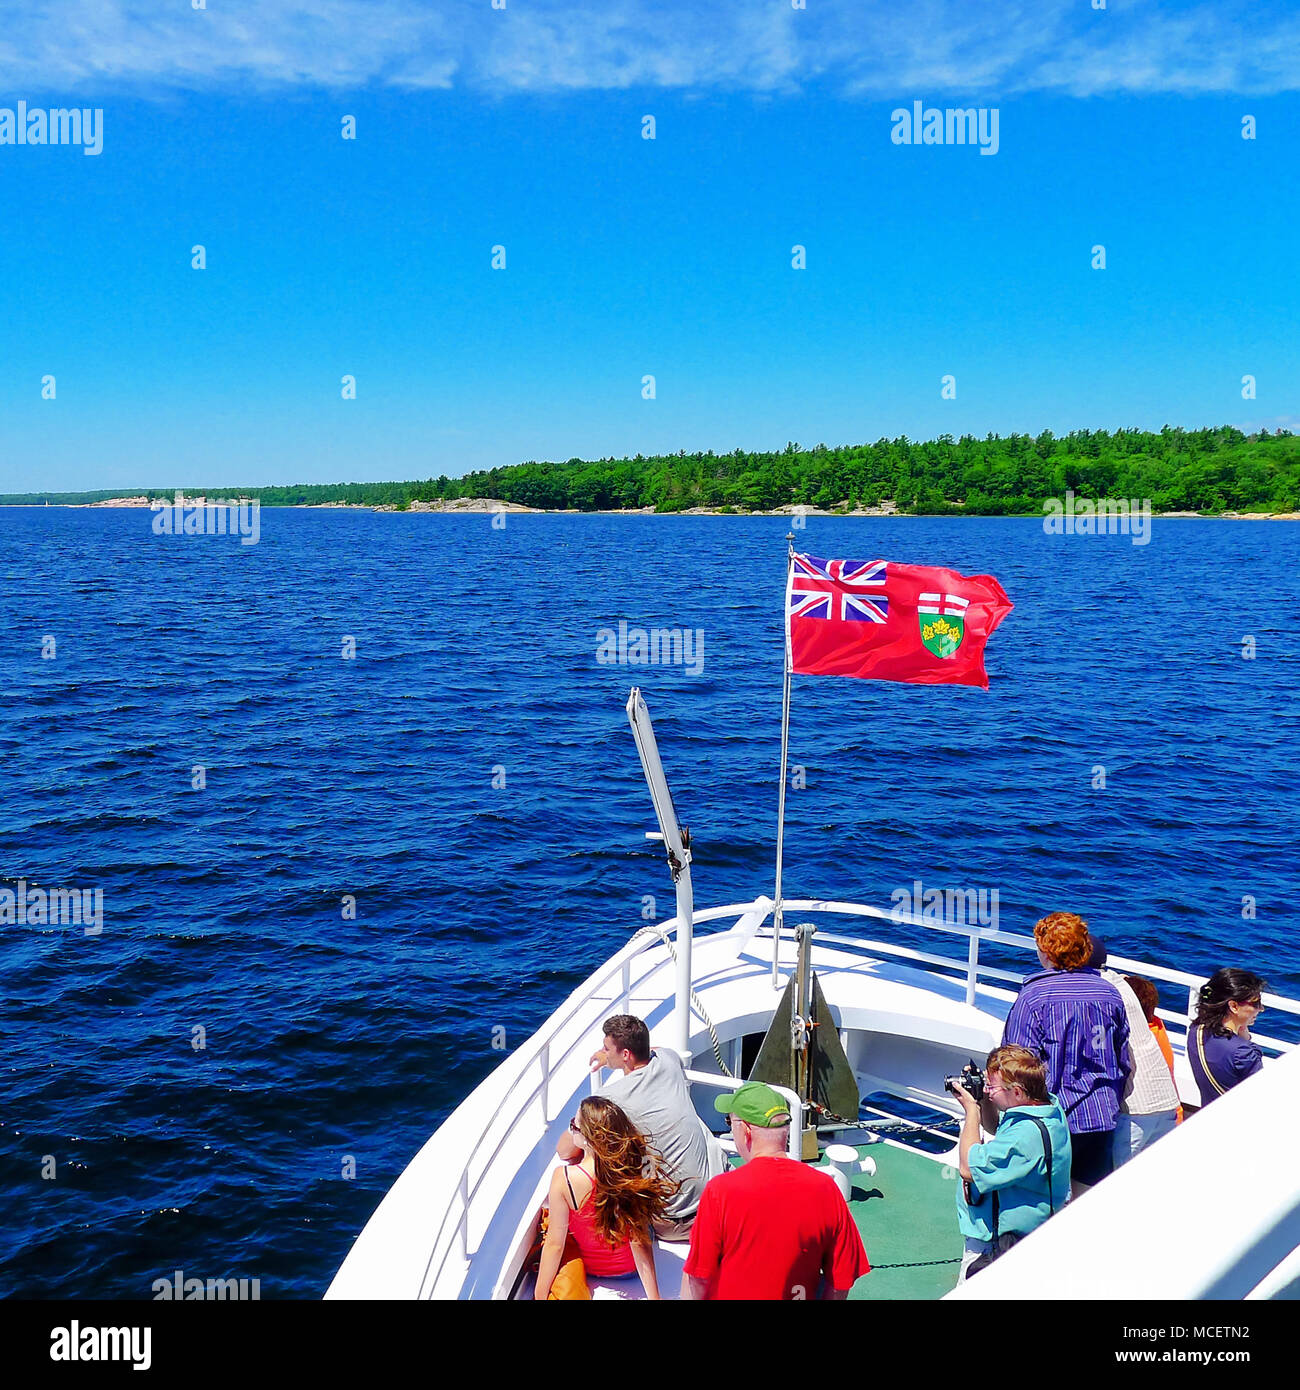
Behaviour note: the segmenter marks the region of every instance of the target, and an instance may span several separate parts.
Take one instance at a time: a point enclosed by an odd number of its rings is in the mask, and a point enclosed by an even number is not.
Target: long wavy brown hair
[[[594,1226],[612,1246],[647,1232],[652,1221],[663,1216],[680,1185],[663,1174],[663,1159],[617,1104],[605,1097],[593,1096],[584,1099],[578,1109],[577,1121],[593,1161],[595,1181],[592,1197]]]

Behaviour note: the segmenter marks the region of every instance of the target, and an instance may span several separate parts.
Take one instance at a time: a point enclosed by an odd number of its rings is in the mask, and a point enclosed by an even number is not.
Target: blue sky
[[[884,435],[1229,423],[1300,428],[1296,152],[1300,147],[1300,17],[1290,4],[1004,3],[750,0],[746,3],[491,1],[207,0],[207,5],[52,2],[39,8],[0,2],[0,105],[102,107],[104,151],[0,144],[0,492],[427,477],[531,459],[869,441]],[[891,111],[924,105],[998,108],[999,149],[893,144]],[[208,269],[190,268],[192,245],[206,246]],[[356,376],[357,399],[340,399],[342,375]],[[356,116],[357,140],[340,138],[342,116]],[[807,270],[791,269],[793,245],[807,247]],[[1241,399],[1244,374],[1257,377],[1257,400]],[[507,269],[491,269],[493,245],[506,246]],[[1257,139],[1241,139],[1243,115],[1256,117]],[[1096,243],[1106,245],[1107,269],[1089,265]],[[657,399],[642,399],[643,375],[656,376]],[[956,400],[940,399],[946,373],[956,377]],[[641,139],[644,115],[656,117],[656,140]]]

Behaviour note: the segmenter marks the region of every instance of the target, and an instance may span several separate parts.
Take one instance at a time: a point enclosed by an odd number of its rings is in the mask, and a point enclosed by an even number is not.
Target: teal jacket
[[[1057,1097],[1051,1097],[1050,1107],[1013,1107],[1002,1113],[997,1131],[988,1141],[972,1146],[968,1159],[974,1205],[966,1204],[963,1185],[959,1179],[956,1197],[961,1235],[986,1242],[993,1240],[992,1192],[997,1191],[1000,1209],[999,1231],[1027,1234],[1047,1219],[1050,1213],[1045,1153],[1040,1129],[1027,1118],[1031,1114],[1045,1123],[1051,1139],[1053,1160],[1052,1197],[1058,1212],[1069,1196],[1071,1160],[1070,1136],[1065,1116]]]

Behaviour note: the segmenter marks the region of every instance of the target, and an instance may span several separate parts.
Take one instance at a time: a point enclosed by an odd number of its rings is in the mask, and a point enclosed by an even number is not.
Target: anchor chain
[[[962,1256],[941,1259],[904,1263],[881,1264],[873,1263],[872,1270],[925,1267],[957,1263],[961,1262]]]
[[[851,1120],[837,1114],[826,1107],[815,1101],[807,1101],[807,1107],[841,1127],[871,1129],[873,1122],[865,1122],[859,1119]]]

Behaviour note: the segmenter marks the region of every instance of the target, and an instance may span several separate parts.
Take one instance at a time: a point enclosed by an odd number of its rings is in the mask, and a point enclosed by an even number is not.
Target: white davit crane
[[[676,948],[677,958],[676,998],[673,1019],[673,1046],[685,1058],[690,1058],[691,962],[693,899],[689,829],[680,824],[663,769],[648,711],[639,688],[632,687],[626,709],[660,828],[659,832],[646,832],[646,839],[663,841],[676,890],[678,927]]]

